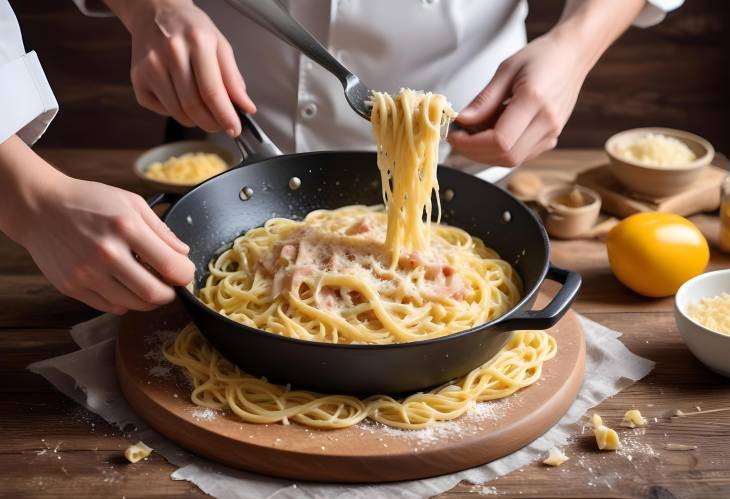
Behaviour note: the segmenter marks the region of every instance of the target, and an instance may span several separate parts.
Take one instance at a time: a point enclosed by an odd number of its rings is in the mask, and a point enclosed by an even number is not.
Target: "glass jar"
[[[727,175],[721,187],[720,223],[720,228],[718,241],[718,245],[721,251],[730,253],[730,175]]]

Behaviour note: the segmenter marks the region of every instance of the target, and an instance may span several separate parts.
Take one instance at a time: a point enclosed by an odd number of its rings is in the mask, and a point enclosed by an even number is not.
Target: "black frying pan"
[[[228,319],[209,309],[186,288],[178,288],[178,295],[203,334],[220,352],[246,372],[280,383],[324,392],[356,394],[399,393],[419,390],[443,383],[464,374],[492,358],[508,340],[510,331],[520,329],[546,329],[555,324],[569,308],[580,287],[580,274],[549,265],[549,240],[539,220],[526,206],[503,190],[478,178],[441,165],[438,170],[444,222],[459,227],[480,238],[516,268],[524,283],[524,297],[516,306],[494,321],[456,334],[419,342],[385,345],[339,345],[298,340],[251,328]],[[210,179],[184,195],[159,194],[149,204],[172,203],[163,218],[177,236],[191,247],[190,256],[196,266],[195,290],[204,282],[211,257],[240,235],[276,216],[300,219],[314,209],[330,209],[352,204],[380,204],[382,199],[375,152],[320,152],[273,156],[279,151],[248,117],[245,131],[237,141],[245,159],[240,166]],[[545,278],[560,282],[563,286],[547,307],[536,312],[530,309]],[[293,191],[289,182],[294,176],[301,180],[301,187]],[[453,199],[448,201],[442,196],[448,190],[454,191]]]

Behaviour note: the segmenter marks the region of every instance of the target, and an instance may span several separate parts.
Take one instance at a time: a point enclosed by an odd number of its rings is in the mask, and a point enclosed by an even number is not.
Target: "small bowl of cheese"
[[[680,334],[692,353],[710,369],[726,377],[730,377],[730,268],[702,274],[688,281],[680,287],[675,296],[675,320]]]
[[[224,147],[214,143],[205,141],[180,141],[161,145],[149,150],[138,157],[134,164],[134,172],[144,183],[157,190],[172,192],[185,192],[204,181],[229,169],[238,163],[238,158],[229,150]]]
[[[654,198],[668,197],[680,193],[695,182],[703,170],[714,158],[714,148],[708,141],[692,133],[668,128],[638,128],[621,132],[610,137],[604,147],[610,159],[610,167],[614,176],[633,193]]]

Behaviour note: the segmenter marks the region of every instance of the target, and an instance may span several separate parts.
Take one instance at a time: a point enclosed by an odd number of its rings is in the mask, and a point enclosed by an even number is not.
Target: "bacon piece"
[[[281,249],[280,258],[288,262],[292,262],[296,260],[298,251],[297,247],[293,244],[285,244]]]
[[[335,307],[338,301],[339,295],[335,289],[330,287],[322,287],[319,292],[317,298],[319,305],[327,309],[330,309]]]
[[[273,279],[272,286],[272,294],[275,298],[279,296],[285,291],[290,291],[298,289],[304,279],[312,274],[313,270],[311,266],[302,267],[296,266],[291,268],[283,268],[276,272]]]
[[[370,220],[366,218],[364,218],[356,222],[346,229],[346,235],[352,235],[363,234],[368,232],[372,230],[372,226]]]
[[[309,237],[305,237],[300,241],[298,253],[295,261],[297,266],[303,267],[316,264],[317,260],[316,239]]]

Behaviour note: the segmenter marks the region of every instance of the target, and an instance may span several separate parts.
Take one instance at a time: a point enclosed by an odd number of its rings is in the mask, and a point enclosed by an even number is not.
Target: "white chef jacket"
[[[371,89],[393,93],[404,87],[427,90],[446,95],[456,110],[463,109],[490,80],[500,63],[526,44],[525,21],[528,9],[526,0],[288,0],[290,13]],[[336,149],[373,149],[374,144],[369,123],[351,110],[343,96],[343,90],[338,80],[319,66],[242,15],[222,0],[195,0],[209,15],[233,47],[250,95],[258,107],[256,119],[265,131],[284,152]],[[650,0],[634,24],[643,27],[659,23],[668,11],[678,7],[684,0]],[[86,13],[97,14],[85,0],[74,0]]]
[[[26,53],[17,19],[7,0],[0,0],[0,144],[16,133],[27,144],[33,144],[44,132],[58,110],[58,105],[35,52]]]

